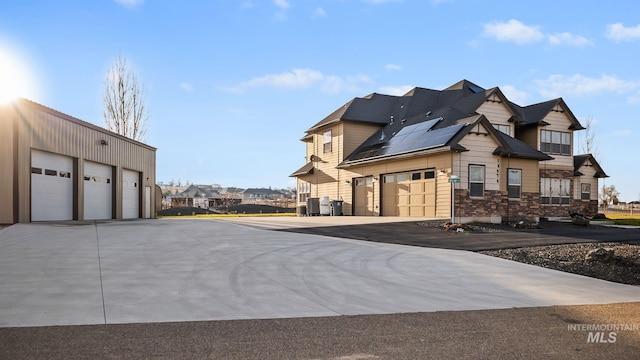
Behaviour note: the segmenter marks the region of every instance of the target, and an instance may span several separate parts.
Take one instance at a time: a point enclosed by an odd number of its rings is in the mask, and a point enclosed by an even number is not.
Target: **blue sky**
[[[640,99],[640,1],[583,1],[579,2],[547,1],[524,2],[495,0],[490,3],[471,0],[213,0],[209,1],[79,0],[9,0],[0,5],[0,84],[13,83],[20,95],[102,127],[102,96],[104,75],[117,55],[126,57],[143,85],[151,115],[145,142],[157,148],[157,181],[175,181],[245,187],[285,187],[294,184],[288,175],[305,163],[304,144],[299,141],[306,129],[354,97],[373,93],[402,94],[414,86],[441,89],[464,78],[486,88],[499,86],[510,99],[522,106],[562,96],[579,120],[593,119],[598,160],[609,175],[606,185],[616,185],[624,202],[640,198],[640,161],[634,159],[638,154]]]

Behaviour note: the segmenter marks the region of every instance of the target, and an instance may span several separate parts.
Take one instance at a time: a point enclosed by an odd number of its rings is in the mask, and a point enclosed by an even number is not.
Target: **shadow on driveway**
[[[640,244],[640,229],[625,229],[593,225],[585,228],[568,223],[544,223],[542,229],[528,230],[510,228],[506,226],[497,225],[495,232],[473,232],[457,233],[444,230],[440,228],[427,227],[417,222],[405,222],[369,224],[342,226],[295,228],[277,230],[289,232],[320,235],[377,242],[425,247],[475,251],[490,250],[561,244],[593,242],[617,242],[633,244]]]

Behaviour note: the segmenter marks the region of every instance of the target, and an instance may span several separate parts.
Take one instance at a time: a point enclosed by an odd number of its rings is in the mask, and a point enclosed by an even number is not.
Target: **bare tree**
[[[616,190],[615,185],[605,186],[603,185],[600,192],[599,197],[604,207],[605,213],[608,209],[610,203],[611,204],[614,200],[617,202],[617,197],[618,197],[620,193]]]
[[[585,119],[584,124],[585,129],[583,137],[584,135],[583,141],[581,141],[580,151],[584,154],[591,154],[595,156],[598,155],[597,145],[595,139],[595,133],[592,128],[594,124],[594,117],[589,116]]]
[[[146,132],[146,126],[149,116],[148,110],[145,106],[143,87],[138,84],[138,80],[135,74],[129,66],[124,57],[118,56],[114,61],[110,69],[106,74],[103,100],[105,108],[103,113],[105,122],[107,129],[135,140],[143,140]]]

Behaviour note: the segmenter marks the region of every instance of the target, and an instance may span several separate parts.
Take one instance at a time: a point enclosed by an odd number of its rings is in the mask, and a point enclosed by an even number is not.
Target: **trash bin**
[[[322,215],[327,216],[331,214],[330,205],[330,201],[328,196],[324,196],[319,205],[320,209],[320,215]]]
[[[297,216],[306,216],[307,214],[307,210],[306,212],[307,206],[305,205],[299,205],[297,209]]]
[[[307,208],[306,206],[308,216],[315,216],[320,215],[320,211],[319,198],[308,198],[307,201]]]
[[[331,203],[331,216],[342,216],[343,214],[342,208],[343,206],[343,200],[331,200],[330,205]]]

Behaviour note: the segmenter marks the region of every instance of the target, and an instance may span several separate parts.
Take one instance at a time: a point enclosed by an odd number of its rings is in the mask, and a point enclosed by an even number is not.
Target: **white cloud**
[[[388,86],[380,87],[379,90],[384,94],[400,96],[405,94],[415,87],[416,86],[410,85],[403,85],[399,86]]]
[[[631,130],[627,129],[623,129],[619,130],[612,132],[612,135],[616,137],[625,137],[630,136],[634,133]]]
[[[278,74],[269,74],[261,77],[257,77],[247,81],[242,82],[233,87],[222,89],[229,92],[242,93],[251,88],[264,88],[262,87],[289,89],[297,89],[310,88],[318,85],[322,91],[329,93],[335,93],[347,91],[359,91],[358,85],[364,83],[369,83],[372,81],[365,75],[361,75],[342,77],[334,75],[325,75],[316,70],[310,69],[294,69],[290,71]]]
[[[323,8],[319,7],[315,9],[311,17],[313,19],[323,18],[327,16],[327,14],[325,10]]]
[[[626,27],[621,23],[617,23],[613,24],[608,24],[606,34],[607,38],[617,42],[628,41],[633,41],[640,40],[640,25],[633,27]]]
[[[551,45],[569,45],[578,47],[582,47],[592,45],[591,41],[581,36],[572,34],[567,32],[555,34],[548,34],[548,40]]]
[[[553,34],[546,34],[541,31],[539,26],[526,25],[516,19],[512,19],[506,22],[502,22],[496,21],[482,25],[484,27],[483,36],[493,38],[502,42],[513,42],[519,45],[541,41],[546,38],[551,45],[567,45],[581,47],[593,44],[590,40],[582,36],[572,34],[568,32]]]
[[[179,84],[180,88],[186,91],[191,91],[193,90],[193,86],[191,84],[184,82]]]
[[[582,96],[606,92],[625,93],[633,91],[640,86],[639,81],[629,81],[620,79],[614,75],[608,75],[604,74],[597,78],[592,78],[579,74],[570,76],[555,74],[543,80],[535,80],[541,94],[545,96],[556,97],[571,95],[576,96]]]
[[[290,7],[290,3],[286,0],[273,0],[274,5],[283,10],[285,10],[289,8]]]
[[[395,71],[402,70],[402,67],[400,65],[394,64],[388,64],[384,66],[386,68],[384,69]]]
[[[366,3],[375,4],[387,3],[396,2],[400,2],[404,0],[362,0]]]
[[[483,35],[487,37],[495,38],[496,40],[504,42],[514,42],[519,45],[543,40],[545,36],[539,29],[539,26],[528,26],[515,19],[512,19],[506,22],[500,22],[496,21],[483,25],[484,29]]]
[[[521,105],[526,104],[529,97],[528,93],[524,91],[517,90],[514,86],[510,85],[500,86],[500,89],[504,94],[511,102]]]
[[[134,8],[140,5],[145,1],[143,0],[115,0],[115,2],[119,3],[119,4],[131,9],[132,8]]]

